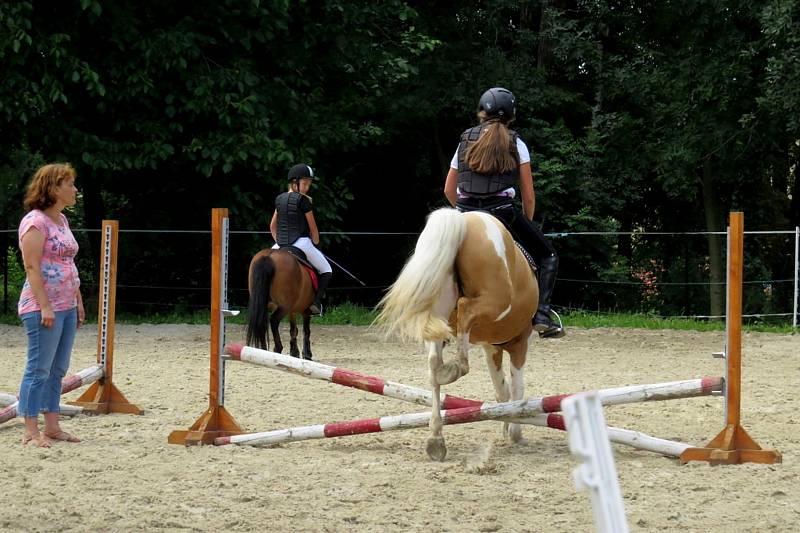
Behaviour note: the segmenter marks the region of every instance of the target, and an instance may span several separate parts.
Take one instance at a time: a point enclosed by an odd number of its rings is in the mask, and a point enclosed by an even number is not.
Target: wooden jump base
[[[129,402],[113,383],[113,358],[115,318],[117,257],[118,239],[118,221],[104,220],[102,224],[102,235],[100,261],[100,283],[98,303],[98,321],[97,364],[72,375],[66,376],[62,379],[62,395],[86,385],[92,384],[77,400],[68,403],[67,410],[74,412],[78,410],[85,413],[101,414],[116,413],[143,414],[143,410]],[[0,424],[17,416],[17,404],[16,400],[0,411]]]
[[[245,346],[238,343],[226,345],[225,352],[227,359],[238,360],[310,378],[329,382],[416,404],[428,406],[432,405],[432,393],[428,390],[382,379],[346,369]],[[608,430],[611,441],[641,449],[676,457],[691,445],[683,443],[661,439],[640,432],[611,427]],[[567,430],[563,418],[555,414],[541,414],[532,417],[515,420],[515,422],[562,430]],[[723,387],[722,378],[705,378],[674,383],[688,383],[690,392],[699,387],[704,395],[721,392]],[[445,410],[467,407],[479,407],[490,403],[443,394],[441,400],[441,404]],[[569,395],[545,397],[546,413],[557,410],[560,400]],[[625,390],[640,390],[641,386],[612,389],[619,392]],[[687,397],[680,394],[672,398]],[[224,439],[217,439],[222,444]]]
[[[431,416],[430,410],[423,412],[328,424],[308,426],[257,433],[220,437],[213,442],[217,445],[233,444],[266,445],[294,441],[417,428],[428,426]],[[530,399],[441,410],[443,425],[463,424],[487,420],[499,420],[513,422],[523,418],[560,410],[562,400],[570,395],[559,395]],[[614,405],[681,398],[711,394],[715,390],[721,390],[722,378],[700,379],[597,390],[602,405]]]

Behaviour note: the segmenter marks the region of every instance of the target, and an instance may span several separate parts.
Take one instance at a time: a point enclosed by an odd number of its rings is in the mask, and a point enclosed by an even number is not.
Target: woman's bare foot
[[[23,437],[22,441],[22,445],[25,446],[33,442],[37,447],[47,448],[51,448],[51,440],[46,436],[40,433],[34,434],[28,434],[26,433]]]
[[[81,440],[75,436],[63,430],[60,429],[54,432],[45,431],[44,436],[48,439],[52,441],[61,441],[74,443],[81,442]]]

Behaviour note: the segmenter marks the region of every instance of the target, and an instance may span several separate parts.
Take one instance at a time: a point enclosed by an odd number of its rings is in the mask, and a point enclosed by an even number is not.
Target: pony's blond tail
[[[377,306],[380,311],[374,323],[383,329],[387,336],[395,335],[407,340],[419,341],[448,339],[452,334],[448,322],[448,316],[438,316],[434,309],[443,291],[451,290],[455,258],[466,234],[467,223],[463,215],[453,208],[442,208],[431,213],[415,247],[415,251],[403,268],[397,279]]]

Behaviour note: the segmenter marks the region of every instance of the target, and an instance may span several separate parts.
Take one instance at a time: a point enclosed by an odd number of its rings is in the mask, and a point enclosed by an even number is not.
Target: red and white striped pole
[[[82,407],[65,404],[60,404],[59,409],[59,414],[63,416],[75,416],[83,412],[83,408]],[[6,407],[15,403],[19,400],[16,395],[7,393],[0,393],[0,407]]]
[[[269,351],[246,346],[239,343],[232,343],[225,347],[226,357],[314,379],[322,380],[413,403],[430,406],[432,402],[432,393],[428,390],[385,380],[350,370],[292,357]],[[678,456],[691,445],[650,436],[640,432],[614,427],[608,427],[609,437],[614,442],[645,450],[672,456]],[[542,414],[515,421],[521,423],[566,431],[563,418],[557,414]],[[446,409],[450,409],[471,406],[482,406],[484,402],[443,394],[441,404]],[[713,392],[722,389],[722,378],[706,378]]]
[[[104,376],[103,366],[98,364],[84,369],[73,375],[65,376],[62,380],[62,385],[61,394],[63,395],[85,385],[87,385],[97,381]],[[0,411],[0,423],[3,423],[17,416],[17,410],[18,402],[15,398],[15,401]]]
[[[381,379],[355,371],[297,358],[236,343],[225,346],[226,358],[263,366],[313,379],[329,382],[412,403],[428,406],[432,405],[432,393],[428,390]],[[449,409],[483,405],[484,402],[443,394],[440,402],[444,409]]]
[[[213,442],[217,445],[236,444],[263,445],[283,442],[333,437],[422,427],[427,425],[431,415],[429,411],[370,419],[324,424],[218,438]],[[490,420],[516,421],[523,418],[560,410],[561,400],[569,395],[558,395],[503,403],[475,405],[442,410],[442,424],[448,425]],[[692,380],[597,390],[603,406],[706,395],[722,388],[722,378],[703,378]]]

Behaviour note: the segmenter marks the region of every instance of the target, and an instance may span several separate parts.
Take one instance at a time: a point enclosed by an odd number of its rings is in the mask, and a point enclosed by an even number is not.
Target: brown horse
[[[309,274],[294,255],[286,251],[277,249],[265,249],[257,253],[251,260],[248,279],[249,292],[248,319],[246,334],[248,345],[263,349],[268,349],[268,336],[267,321],[271,328],[274,341],[274,351],[280,353],[283,348],[279,333],[279,325],[282,319],[288,315],[290,324],[290,355],[297,357],[301,356],[297,344],[298,327],[294,316],[299,313],[303,315],[303,359],[312,359],[310,340],[310,313],[308,309],[313,302],[316,293]]]
[[[461,213],[454,209],[445,208],[431,213],[414,251],[395,282],[379,304],[380,312],[376,322],[385,328],[387,335],[396,334],[402,338],[425,342],[428,349],[429,376],[433,394],[432,416],[430,423],[431,435],[427,442],[427,454],[434,460],[444,460],[447,452],[442,432],[442,421],[440,413],[440,386],[453,382],[469,372],[468,350],[470,344],[480,345],[484,350],[498,402],[524,399],[523,369],[532,328],[531,318],[537,308],[539,295],[537,281],[529,264],[502,223],[491,215],[483,212]],[[445,364],[442,357],[444,341],[454,336],[458,359]],[[504,424],[503,433],[514,443],[521,439],[520,424]],[[503,371],[503,350],[510,355],[510,386]]]

